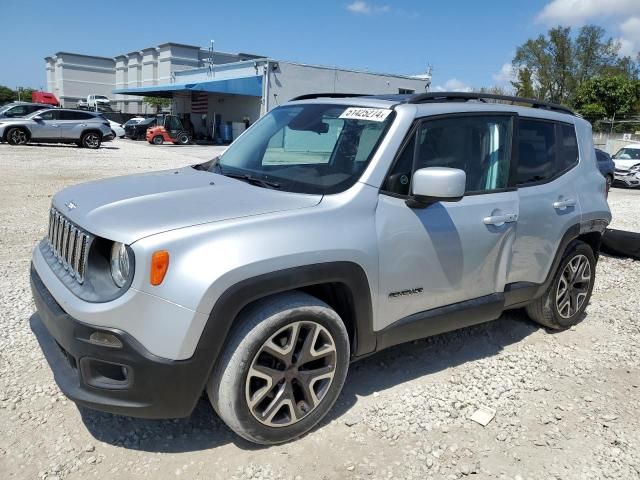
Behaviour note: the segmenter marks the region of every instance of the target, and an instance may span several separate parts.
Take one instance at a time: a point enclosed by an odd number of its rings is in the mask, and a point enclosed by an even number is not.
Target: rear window
[[[517,175],[517,181],[518,185],[525,185],[533,183],[543,182],[551,179],[555,174],[556,141],[555,130],[555,123],[546,121],[526,119],[521,119],[519,123],[519,159]]]

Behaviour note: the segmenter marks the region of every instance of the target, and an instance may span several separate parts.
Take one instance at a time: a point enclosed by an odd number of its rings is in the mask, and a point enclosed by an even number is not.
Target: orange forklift
[[[169,142],[180,145],[186,145],[191,143],[192,139],[192,134],[189,130],[185,129],[181,120],[176,115],[165,115],[162,121],[156,125],[147,129],[146,134],[146,140],[151,144],[156,145],[160,145],[165,142]]]

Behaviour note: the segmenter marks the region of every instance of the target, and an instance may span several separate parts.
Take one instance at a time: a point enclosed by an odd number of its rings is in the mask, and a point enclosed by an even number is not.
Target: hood
[[[321,201],[322,195],[309,195],[277,191],[251,185],[241,181],[188,167],[182,169],[119,177],[82,184],[65,189],[54,196],[52,205],[73,222],[95,235],[128,244],[147,236],[175,229],[207,223],[315,206]],[[69,210],[70,201],[74,206]]]
[[[640,159],[617,159],[613,158],[614,163],[616,168],[622,170],[628,170],[632,167],[636,165],[640,165]]]

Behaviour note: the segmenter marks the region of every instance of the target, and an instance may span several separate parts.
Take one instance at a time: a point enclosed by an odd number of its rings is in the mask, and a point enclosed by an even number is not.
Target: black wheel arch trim
[[[356,263],[344,261],[313,264],[284,269],[245,279],[228,288],[216,301],[207,321],[196,348],[196,355],[205,355],[211,359],[211,371],[214,366],[233,326],[240,312],[251,303],[271,295],[318,285],[336,283],[344,284],[350,292],[353,305],[354,318],[350,319],[355,330],[352,340],[352,357],[361,356],[375,351],[375,336],[373,332],[373,311],[369,281],[362,267]],[[210,372],[204,382],[209,378]]]

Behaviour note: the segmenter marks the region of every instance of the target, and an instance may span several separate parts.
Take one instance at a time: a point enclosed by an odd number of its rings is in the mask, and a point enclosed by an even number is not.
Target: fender
[[[373,311],[369,283],[362,267],[354,263],[342,261],[314,264],[284,269],[246,279],[227,289],[217,300],[210,314],[197,346],[195,356],[211,359],[210,372],[204,377],[206,383],[236,318],[243,308],[255,301],[270,295],[320,284],[333,283],[345,284],[350,293],[355,318],[351,319],[355,330],[352,347],[352,356],[359,356],[375,351],[375,336],[373,332]]]
[[[578,239],[581,235],[596,234],[601,236],[605,229],[608,222],[604,220],[593,220],[585,222],[577,223],[568,228],[561,240],[555,253],[554,260],[543,284],[527,282],[517,282],[509,284],[505,286],[505,310],[508,309],[520,308],[543,295],[553,280],[557,269],[569,244],[574,240]],[[591,245],[597,260],[600,246],[600,238],[595,245]]]

